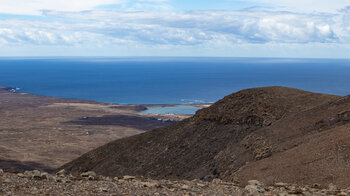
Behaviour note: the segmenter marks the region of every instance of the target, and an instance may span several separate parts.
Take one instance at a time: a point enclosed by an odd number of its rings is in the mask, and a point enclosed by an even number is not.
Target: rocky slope
[[[226,97],[208,108],[200,110],[193,117],[169,126],[138,135],[114,141],[92,151],[61,167],[70,172],[77,173],[92,170],[102,175],[111,176],[136,175],[159,179],[194,179],[211,180],[217,178],[232,182],[245,183],[250,179],[256,179],[268,185],[281,181],[289,183],[304,184],[319,183],[324,186],[334,183],[342,187],[348,187],[350,183],[350,133],[350,97],[341,97],[314,93],[282,87],[268,87],[240,91]]]
[[[35,170],[22,173],[13,173],[3,172],[0,168],[0,195],[15,195],[17,196],[32,195],[112,195],[116,196],[123,195],[161,195],[165,196],[170,195],[184,195],[188,196],[195,195],[207,196],[215,195],[219,196],[223,195],[240,195],[244,196],[253,195],[303,195],[307,196],[316,195],[334,195],[345,196],[350,194],[350,189],[341,189],[331,184],[326,188],[321,188],[318,183],[310,186],[300,186],[284,183],[277,183],[272,186],[267,186],[256,180],[250,180],[247,186],[241,187],[234,183],[224,182],[218,179],[208,182],[197,180],[188,181],[184,180],[177,181],[165,180],[154,180],[147,178],[139,178],[132,176],[125,176],[113,178],[98,176],[93,172],[87,172],[74,176],[70,174],[66,174],[64,170],[51,175],[47,173]]]

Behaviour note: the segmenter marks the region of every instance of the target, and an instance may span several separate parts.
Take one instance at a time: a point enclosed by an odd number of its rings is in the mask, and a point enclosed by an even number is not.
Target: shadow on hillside
[[[38,163],[34,162],[24,162],[12,160],[6,160],[0,159],[0,168],[5,170],[7,171],[16,172],[20,172],[30,170],[38,170],[48,172],[53,172],[55,169],[51,167]]]

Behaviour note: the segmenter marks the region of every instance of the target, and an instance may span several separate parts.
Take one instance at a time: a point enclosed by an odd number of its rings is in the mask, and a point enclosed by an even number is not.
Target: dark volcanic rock
[[[108,116],[98,117],[84,117],[76,121],[71,121],[67,123],[69,123],[81,125],[115,125],[134,128],[144,130],[150,130],[156,128],[162,127],[174,123],[171,121],[161,121],[155,118],[151,118],[127,115],[106,115]]]
[[[127,110],[131,110],[139,112],[149,109],[146,106],[142,105],[119,105],[117,106],[112,106],[109,108],[120,109]]]
[[[79,173],[86,171],[94,171],[98,174],[112,176],[135,175],[155,178],[186,179],[198,179],[211,180],[217,178],[232,181],[246,182],[251,179],[256,179],[266,184],[273,184],[277,182],[299,183],[312,184],[317,182],[326,185],[332,182],[342,186],[350,185],[350,180],[344,176],[350,176],[350,166],[347,161],[350,150],[350,134],[345,134],[349,131],[348,114],[343,112],[350,110],[350,103],[346,101],[341,101],[342,97],[314,93],[282,87],[270,87],[244,90],[228,96],[208,108],[200,110],[193,117],[177,123],[142,134],[114,141],[88,153],[61,167],[70,172]],[[324,119],[334,118],[335,115],[338,119],[334,122],[325,122],[328,127],[322,125],[323,129],[318,131]]]

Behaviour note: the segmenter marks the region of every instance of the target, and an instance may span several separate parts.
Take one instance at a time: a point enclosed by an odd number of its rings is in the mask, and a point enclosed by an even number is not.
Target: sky
[[[189,56],[256,57],[341,58],[350,58],[350,0],[214,0],[77,0],[0,0],[0,56]]]

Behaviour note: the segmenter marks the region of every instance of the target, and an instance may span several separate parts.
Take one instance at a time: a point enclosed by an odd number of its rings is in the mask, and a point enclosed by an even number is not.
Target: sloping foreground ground
[[[66,175],[61,172],[52,175],[37,171],[14,174],[6,172],[2,173],[0,169],[0,195],[8,196],[48,195],[58,196],[59,195],[104,195],[119,196],[123,195],[138,196],[155,196],[159,195],[164,196],[172,195],[177,196],[182,195],[195,196],[193,195],[206,196],[226,196],[230,195],[235,196],[249,196],[254,195],[258,196],[269,195],[300,195],[311,196],[332,195],[345,196],[350,194],[350,189],[341,189],[333,185],[323,189],[316,184],[312,186],[300,186],[283,183],[277,183],[272,186],[266,186],[255,180],[251,180],[247,186],[241,187],[234,183],[224,182],[218,179],[209,182],[197,180],[188,181],[184,180],[175,181],[169,180],[154,180],[146,178],[136,178],[132,176],[125,176],[118,178],[112,178],[100,176],[96,176],[93,172],[84,173],[78,176]]]
[[[11,92],[11,88],[0,87],[0,168],[16,170],[20,170],[39,169],[49,171],[97,147],[119,138],[126,137],[169,124],[169,122],[163,122],[151,117],[140,116],[136,114],[141,106],[126,106],[110,104],[105,104],[81,100],[53,98],[22,93],[15,93]]]
[[[199,111],[193,117],[171,125],[138,135],[114,141],[87,153],[75,160],[61,167],[70,172],[77,173],[92,170],[102,175],[112,176],[135,175],[161,179],[196,179],[209,180],[217,178],[233,182],[244,183],[251,179],[256,179],[266,184],[271,184],[278,182],[305,184],[319,183],[323,185],[333,183],[343,187],[350,187],[350,97],[343,97],[314,93],[282,87],[268,87],[244,90],[230,95],[219,101],[210,107]]]

